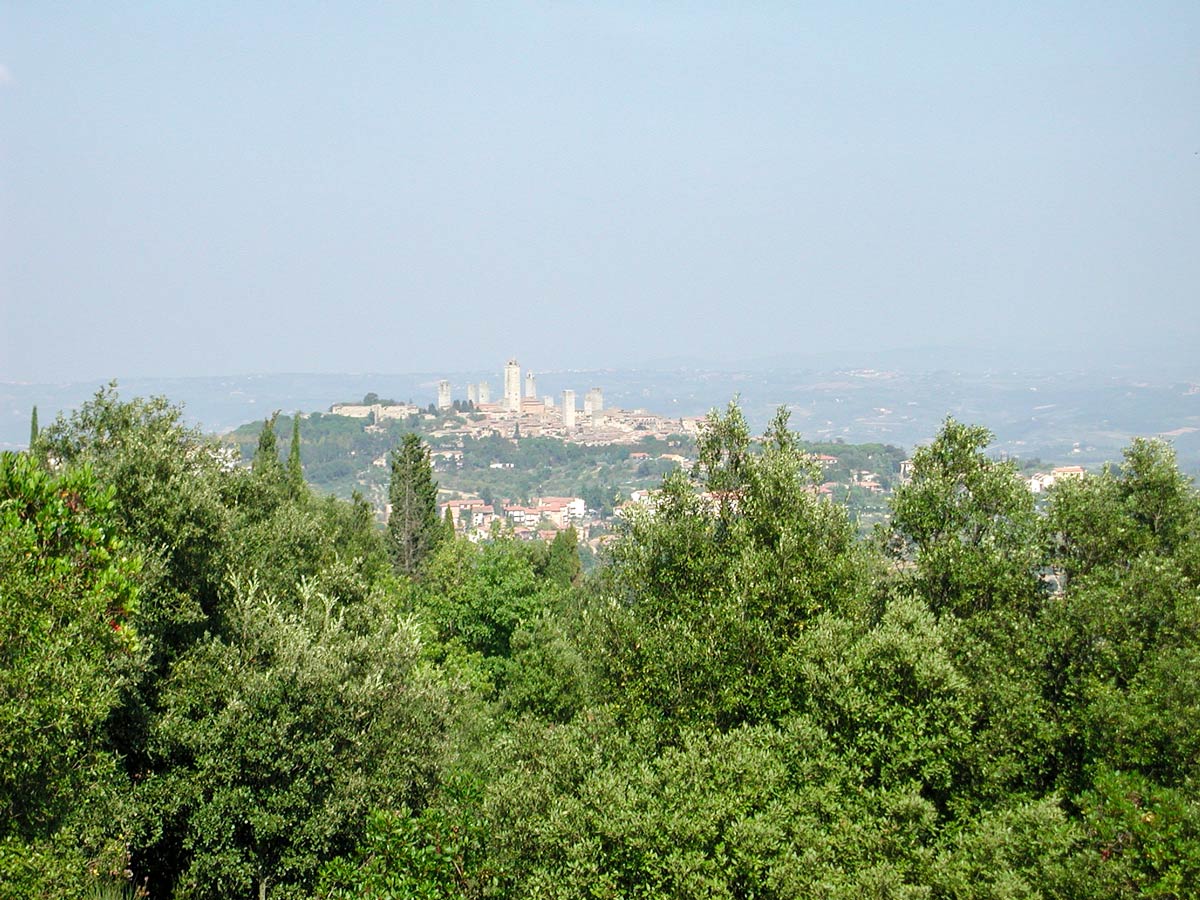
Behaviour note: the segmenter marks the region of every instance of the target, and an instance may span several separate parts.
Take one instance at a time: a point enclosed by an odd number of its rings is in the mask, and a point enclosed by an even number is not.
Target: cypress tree
[[[251,468],[254,473],[264,475],[279,474],[281,469],[275,428],[279,413],[278,409],[266,420],[260,433],[257,447],[252,462]]]
[[[573,526],[559,532],[550,545],[547,564],[547,575],[552,581],[561,586],[566,587],[578,582],[582,576],[582,566],[578,550],[578,536]]]
[[[444,527],[437,514],[437,483],[433,480],[432,467],[428,449],[416,434],[408,433],[403,438],[401,446],[392,452],[389,497],[391,509],[388,521],[389,538],[396,568],[409,575],[416,575],[425,559],[445,537]]]
[[[289,492],[293,498],[297,499],[303,496],[305,485],[301,460],[300,443],[300,414],[298,410],[293,416],[291,444],[287,461],[286,474]]]
[[[36,403],[32,408],[30,430],[29,448],[32,449],[36,442],[39,434],[38,413]]]

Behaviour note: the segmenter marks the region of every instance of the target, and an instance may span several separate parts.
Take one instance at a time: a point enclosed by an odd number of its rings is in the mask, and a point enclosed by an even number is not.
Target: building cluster
[[[364,404],[338,403],[331,406],[330,410],[331,414],[355,418],[369,418],[373,417],[376,422],[392,419],[405,419],[422,411],[414,405],[403,403],[386,404],[382,403]]]
[[[498,528],[504,528],[520,539],[552,538],[557,532],[572,527],[581,530],[586,538],[587,512],[584,500],[576,497],[539,497],[524,505],[511,503],[489,504],[478,498],[453,499],[439,505],[439,514],[444,518],[448,512],[457,532],[475,540],[488,537]]]
[[[508,437],[545,436],[590,445],[636,443],[649,436],[665,438],[672,434],[698,435],[703,419],[699,417],[676,417],[662,416],[643,409],[627,410],[606,407],[603,389],[597,385],[586,391],[580,408],[575,389],[562,390],[559,402],[548,396],[539,397],[537,377],[532,371],[523,372],[517,360],[512,359],[506,364],[503,375],[503,392],[498,402],[492,402],[490,384],[486,381],[466,385],[466,399],[457,406],[452,384],[447,378],[437,382],[436,408],[441,411],[456,409],[470,413],[445,427],[431,431],[431,437],[466,435],[477,437],[497,434]],[[330,408],[332,414],[372,420],[375,424],[416,415],[432,416],[424,409],[407,403],[385,403],[363,404],[339,403]]]
[[[552,396],[539,396],[537,377],[533,371],[523,372],[517,359],[510,359],[503,371],[503,390],[498,402],[492,402],[490,386],[487,381],[466,385],[466,407],[472,414],[430,434],[435,437],[458,435],[546,436],[591,445],[635,443],[648,436],[665,437],[671,434],[697,434],[703,419],[696,417],[665,417],[642,409],[626,410],[606,407],[603,389],[595,385],[584,393],[581,408],[574,389],[563,390],[557,403]],[[443,379],[438,384],[437,407],[444,410],[454,408],[455,400],[450,382]]]

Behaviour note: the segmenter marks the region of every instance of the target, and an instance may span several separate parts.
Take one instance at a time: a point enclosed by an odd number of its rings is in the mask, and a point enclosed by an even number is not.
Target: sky
[[[1191,2],[965,3],[504,3],[0,3],[0,380],[46,382],[117,377],[299,372],[496,371],[510,355],[535,369],[638,367],[671,360],[736,361],[923,347],[1089,353],[1099,360],[1135,350],[1186,362],[1200,341],[1200,4]]]

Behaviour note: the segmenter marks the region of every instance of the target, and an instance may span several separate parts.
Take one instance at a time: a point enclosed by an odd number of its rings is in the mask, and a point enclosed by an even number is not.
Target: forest
[[[222,445],[188,426],[166,398],[123,400],[112,387],[32,435],[30,451],[0,455],[0,898],[10,898],[864,898],[1178,898],[1196,896],[1200,874],[1200,497],[1164,442],[1138,439],[1104,472],[1060,482],[1038,507],[1012,464],[990,457],[988,429],[947,419],[934,440],[913,453],[913,479],[895,489],[889,521],[862,537],[846,509],[816,492],[822,474],[781,411],[764,435],[752,436],[736,403],[709,416],[691,469],[667,473],[655,504],[630,513],[597,568],[584,575],[568,531],[551,544],[455,539],[429,512],[429,448],[413,437],[392,452],[393,523],[380,529],[367,502],[320,495],[305,482],[295,420],[291,447],[264,426],[249,465],[232,464]]]

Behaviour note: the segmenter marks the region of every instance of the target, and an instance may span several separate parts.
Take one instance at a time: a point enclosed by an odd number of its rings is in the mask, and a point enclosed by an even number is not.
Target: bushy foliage
[[[148,779],[140,791],[165,820],[179,823],[180,834],[163,834],[164,841],[181,840],[183,853],[174,894],[185,898],[247,895],[254,886],[269,885],[272,896],[305,896],[321,862],[349,848],[371,808],[422,803],[434,780],[445,710],[435,681],[419,667],[419,649],[414,627],[375,597],[366,610],[351,611],[319,581],[302,581],[292,599],[264,595],[254,582],[230,581],[225,637],[209,636],[179,658],[163,691],[162,712],[152,736],[151,753],[161,772]]]
[[[782,415],[755,441],[736,406],[709,418],[693,472],[670,472],[648,506],[633,510],[596,570],[585,578],[571,533],[547,547],[500,536],[478,545],[454,538],[428,515],[431,472],[417,440],[409,482],[415,522],[431,536],[414,565],[395,572],[397,542],[375,526],[368,505],[317,498],[302,486],[297,417],[286,466],[270,420],[252,466],[236,466],[163,400],[121,402],[111,388],[38,435],[33,452],[0,460],[0,722],[0,895],[19,897],[75,896],[142,885],[155,897],[645,897],[1112,898],[1193,896],[1200,873],[1200,727],[1200,500],[1162,443],[1135,441],[1121,467],[1058,485],[1041,514],[1009,465],[988,457],[986,430],[948,420],[933,443],[915,453],[913,481],[897,491],[891,525],[862,542],[844,509],[818,492],[819,471]]]
[[[1062,784],[1071,790],[1085,789],[1102,768],[1139,772],[1164,786],[1194,785],[1200,774],[1200,678],[1200,498],[1179,473],[1167,445],[1139,440],[1128,451],[1121,469],[1057,486],[1046,521],[1053,561],[1062,571],[1066,590],[1046,618],[1050,680],[1048,687],[1062,721]]]
[[[945,612],[962,617],[995,609],[1017,613],[1037,596],[1039,552],[1033,498],[1011,462],[996,462],[983,453],[992,436],[986,429],[947,419],[935,441],[913,453],[913,480],[895,491],[892,526],[901,559],[912,561],[911,586],[938,614]]]
[[[422,663],[415,626],[401,617],[403,587],[394,579],[384,541],[366,504],[316,499],[280,464],[269,421],[254,466],[236,467],[221,448],[182,424],[180,411],[161,399],[122,402],[111,385],[69,418],[64,416],[40,435],[35,451],[61,474],[47,475],[27,456],[12,458],[18,482],[44,497],[13,502],[3,541],[37,578],[16,580],[20,567],[8,569],[3,601],[13,604],[13,620],[37,632],[38,603],[61,602],[78,620],[77,630],[65,629],[63,612],[52,614],[39,641],[54,669],[73,682],[46,703],[64,748],[47,747],[48,759],[72,775],[61,799],[27,787],[23,799],[87,814],[94,836],[68,816],[74,831],[55,830],[46,812],[43,843],[30,847],[24,866],[75,874],[54,883],[83,885],[92,870],[106,875],[115,865],[90,861],[100,845],[112,846],[117,874],[130,866],[156,895],[213,896],[269,884],[272,896],[308,892],[320,861],[355,845],[368,808],[399,801],[418,803],[436,779],[445,728],[445,702],[439,674]],[[52,683],[14,665],[24,687],[12,695],[20,709],[35,685]],[[33,778],[50,776],[28,746],[12,744]],[[90,709],[76,728],[67,698]],[[39,529],[59,543],[39,549],[32,544]],[[72,658],[96,671],[71,669]],[[122,801],[115,813],[108,794]]]
[[[28,455],[0,454],[0,872],[0,895],[54,896],[81,890],[90,872],[119,875],[125,867],[128,804],[123,801],[128,789],[105,726],[141,659],[137,626],[139,560],[116,533],[114,490],[101,486],[87,467],[54,475]]]
[[[870,590],[871,567],[863,557],[844,509],[822,500],[813,489],[815,469],[780,414],[766,435],[762,452],[752,453],[749,434],[739,410],[733,405],[724,417],[713,415],[699,445],[700,463],[689,477],[679,471],[666,479],[652,506],[631,511],[626,536],[614,547],[606,594],[594,609],[599,644],[595,649],[617,698],[667,722],[710,722],[724,728],[774,718],[794,708],[796,681],[794,645],[814,615],[859,604]]]

